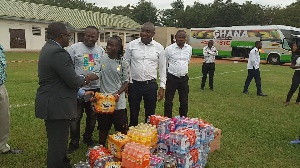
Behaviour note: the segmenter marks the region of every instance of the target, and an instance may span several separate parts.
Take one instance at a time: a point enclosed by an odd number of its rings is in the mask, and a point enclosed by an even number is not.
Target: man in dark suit
[[[73,63],[68,52],[63,48],[69,45],[70,35],[65,24],[58,22],[54,22],[49,25],[47,31],[47,36],[48,40],[41,50],[38,65],[39,88],[37,90],[35,105],[35,113],[37,118],[44,119],[45,123],[48,141],[47,162],[47,168],[71,168],[70,161],[67,156],[67,148],[69,129],[70,119],[77,117],[76,110],[77,97],[76,93],[79,87],[89,82],[85,77],[76,75]]]

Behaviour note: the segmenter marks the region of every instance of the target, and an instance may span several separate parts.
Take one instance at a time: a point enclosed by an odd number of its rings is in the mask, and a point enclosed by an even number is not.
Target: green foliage
[[[286,25],[292,25],[290,26],[300,27],[299,13],[300,11],[300,1],[299,1],[292,3],[293,4],[287,6],[287,7],[282,9],[278,11],[278,14],[274,21],[276,24],[283,23]]]
[[[139,0],[138,5],[115,6],[109,10],[107,7],[99,7],[94,4],[96,3],[88,3],[84,0],[20,0],[22,1],[58,6],[74,9],[78,9],[83,10],[128,16],[140,24],[150,21],[151,22],[158,26],[179,27],[186,28],[209,27],[225,26],[246,25],[269,25],[273,24],[288,25],[298,27],[300,27],[299,15],[300,9],[300,1],[295,2],[286,7],[276,6],[264,6],[257,3],[254,4],[252,1],[246,1],[241,4],[234,2],[231,0],[216,0],[212,3],[204,4],[199,1],[195,1],[193,5],[184,7],[184,0],[174,0],[171,4],[171,8],[159,10],[155,7],[151,1],[143,0]]]
[[[227,64],[216,64],[215,83],[214,92],[210,91],[207,86],[204,91],[200,91],[201,71],[201,64],[190,64],[189,69],[189,83],[190,87],[189,100],[189,117],[199,117],[211,123],[222,130],[221,149],[213,154],[209,155],[209,159],[206,168],[258,167],[263,168],[278,168],[282,167],[287,168],[292,168],[299,167],[300,163],[300,145],[290,145],[289,141],[294,139],[300,134],[299,127],[300,114],[299,111],[299,106],[293,103],[296,98],[296,92],[289,106],[284,106],[285,98],[290,86],[293,70],[286,66],[261,65],[262,87],[264,93],[269,95],[266,97],[260,97],[256,96],[256,90],[254,81],[252,81],[249,89],[250,95],[241,94],[247,73],[246,64],[240,62],[236,64],[230,62]],[[37,69],[37,62],[32,62],[12,63],[8,62],[8,80],[5,84],[9,94],[10,101],[11,123],[11,131],[9,144],[14,148],[23,149],[25,153],[20,155],[1,155],[0,163],[0,167],[7,168],[23,167],[38,168],[45,167],[47,143],[44,121],[35,118],[34,105],[36,90],[38,86]],[[38,53],[6,53],[7,60],[34,60],[38,58]],[[80,148],[75,152],[69,156],[73,164],[85,160],[85,156],[87,149],[86,145],[80,142]],[[174,99],[173,116],[178,115],[179,104],[177,93]],[[157,102],[157,114],[163,115],[163,102]],[[142,103],[139,121],[143,123],[143,118],[144,112]],[[98,143],[98,131],[94,130],[94,138]],[[85,121],[84,116],[81,129],[84,130]],[[115,133],[112,129],[111,133]]]
[[[132,5],[131,7],[129,3],[128,5],[123,7],[124,6],[115,6],[111,9],[109,13],[120,15],[127,16],[130,18],[132,18]]]
[[[132,14],[132,18],[133,16],[134,20],[140,24],[146,23],[147,22],[151,22],[155,24],[157,24],[157,19],[158,11],[156,7],[155,7],[151,1],[141,0],[140,0],[137,6],[133,7]]]

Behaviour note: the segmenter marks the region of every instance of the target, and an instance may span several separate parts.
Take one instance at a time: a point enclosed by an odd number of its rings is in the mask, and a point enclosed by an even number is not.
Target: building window
[[[49,28],[45,28],[45,41],[47,41],[48,40],[47,35],[47,29]]]
[[[25,29],[9,29],[10,35],[10,48],[22,48],[26,49],[26,44],[25,33]]]
[[[112,32],[112,36],[118,36],[118,32]]]
[[[100,38],[100,42],[105,42],[105,33],[101,32],[103,33],[100,33],[99,40]]]
[[[83,42],[84,40],[84,33],[77,33],[77,36],[78,42]]]
[[[119,37],[121,38],[123,43],[124,43],[124,33],[123,32],[119,32]]]
[[[41,27],[38,27],[32,26],[32,34],[37,36],[41,36]]]
[[[107,42],[111,36],[110,37],[110,32],[105,32],[105,42]]]
[[[136,34],[126,33],[126,43],[132,42],[131,41],[136,39],[139,38],[139,34]]]

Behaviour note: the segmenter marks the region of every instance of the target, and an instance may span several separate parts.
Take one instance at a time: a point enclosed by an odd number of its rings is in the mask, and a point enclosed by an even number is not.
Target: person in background
[[[144,102],[145,114],[145,122],[147,122],[148,116],[155,114],[156,102],[162,100],[164,96],[164,91],[166,83],[166,62],[164,54],[164,49],[162,45],[154,40],[153,39],[155,32],[155,27],[152,23],[148,22],[142,25],[140,33],[140,38],[134,40],[129,43],[125,51],[124,57],[128,62],[130,69],[131,80],[128,87],[128,98],[130,110],[130,126],[135,126],[138,124],[138,120],[140,109],[140,104],[143,97]],[[160,87],[157,94],[158,84],[156,83],[157,73],[157,68],[159,72]]]
[[[74,44],[70,46],[67,50],[70,55],[75,66],[75,71],[77,75],[83,74],[86,75],[92,72],[99,63],[105,52],[103,48],[95,44],[99,37],[99,33],[98,29],[94,26],[89,26],[85,28],[85,29],[83,42],[79,42]],[[96,122],[96,113],[92,110],[91,106],[91,102],[89,100],[85,100],[79,97],[77,100],[77,117],[71,120],[70,129],[70,141],[69,146],[68,153],[72,153],[79,148],[80,132],[80,122],[84,112],[86,113],[86,122],[85,131],[83,135],[83,142],[87,144],[90,148],[94,146],[94,141],[92,137]],[[99,92],[99,80],[91,82],[87,85],[81,88],[84,91],[90,91]]]
[[[91,80],[100,79],[100,93],[114,95],[116,102],[115,111],[111,114],[107,114],[101,113],[97,114],[98,125],[99,135],[99,144],[105,146],[107,139],[109,131],[113,123],[115,130],[124,134],[127,134],[128,122],[126,107],[125,89],[127,89],[129,80],[129,67],[127,62],[122,58],[123,54],[123,50],[122,39],[118,36],[113,36],[108,40],[106,49],[107,53],[101,60],[100,67],[94,70],[90,77]]]
[[[203,48],[203,54],[204,56],[202,68],[202,75],[201,90],[204,90],[205,85],[207,77],[207,74],[209,74],[209,84],[210,90],[214,91],[213,82],[214,75],[215,69],[215,56],[219,55],[218,54],[217,48],[212,45],[214,45],[214,41],[210,39],[207,46]]]
[[[245,83],[243,93],[245,94],[249,94],[248,89],[249,85],[254,77],[257,89],[257,96],[267,96],[267,95],[262,93],[261,84],[260,70],[259,68],[260,60],[260,56],[259,51],[262,47],[262,42],[260,41],[256,41],[255,43],[255,47],[250,51],[247,65],[248,73]]]
[[[291,63],[290,68],[295,69],[294,74],[292,78],[292,83],[289,91],[286,98],[285,106],[289,105],[290,101],[290,100],[292,96],[299,86],[300,82],[300,53],[297,45],[296,42],[293,42],[292,47],[292,59]],[[290,142],[292,144],[300,144],[300,135],[298,138]],[[299,87],[299,92],[296,100],[296,104],[299,105],[300,103],[300,89]]]
[[[9,101],[8,94],[6,88],[4,84],[6,81],[7,76],[6,71],[7,65],[3,47],[4,46],[0,45],[0,154],[19,154],[23,152],[22,150],[13,149],[9,146],[7,142],[8,142],[10,129],[10,120]]]
[[[165,48],[165,53],[167,68],[167,78],[165,95],[164,112],[164,116],[172,118],[173,101],[176,90],[178,90],[180,106],[179,111],[180,116],[187,116],[188,110],[188,96],[189,90],[188,79],[189,81],[188,72],[188,67],[192,53],[192,47],[186,43],[186,38],[187,36],[185,30],[178,30],[175,36],[176,42]]]
[[[291,63],[290,68],[295,69],[292,79],[292,83],[289,91],[286,98],[285,104],[286,106],[289,105],[291,99],[296,90],[299,88],[299,92],[296,100],[296,104],[299,105],[300,101],[300,90],[299,86],[300,82],[300,57],[299,53],[297,53],[298,51],[296,43],[293,43],[292,52],[293,52],[292,56],[293,55]]]
[[[48,40],[41,50],[40,53],[38,65],[38,70],[39,86],[37,90],[35,102],[35,113],[36,117],[44,120],[46,128],[48,142],[47,159],[47,168],[71,168],[70,160],[67,156],[67,147],[70,123],[70,119],[77,117],[76,110],[77,112],[76,100],[77,96],[76,94],[79,87],[89,83],[89,78],[82,75],[80,76],[75,73],[73,62],[69,54],[64,48],[69,45],[70,35],[65,24],[58,22],[54,22],[48,25],[47,34]]]

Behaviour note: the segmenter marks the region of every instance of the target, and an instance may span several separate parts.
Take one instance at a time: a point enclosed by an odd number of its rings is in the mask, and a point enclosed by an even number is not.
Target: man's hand
[[[158,101],[161,101],[164,97],[164,89],[161,87],[160,86],[157,97]]]
[[[127,98],[129,94],[128,93],[128,87],[126,87],[125,91],[124,89],[125,95],[126,99]]]
[[[90,77],[91,76],[87,75],[85,77],[85,83],[87,86],[90,82]]]
[[[118,102],[119,100],[120,95],[116,93],[112,95],[115,97],[115,101]]]
[[[94,92],[92,91],[85,91],[84,96],[84,98],[85,102],[92,101],[92,100],[94,96]]]

